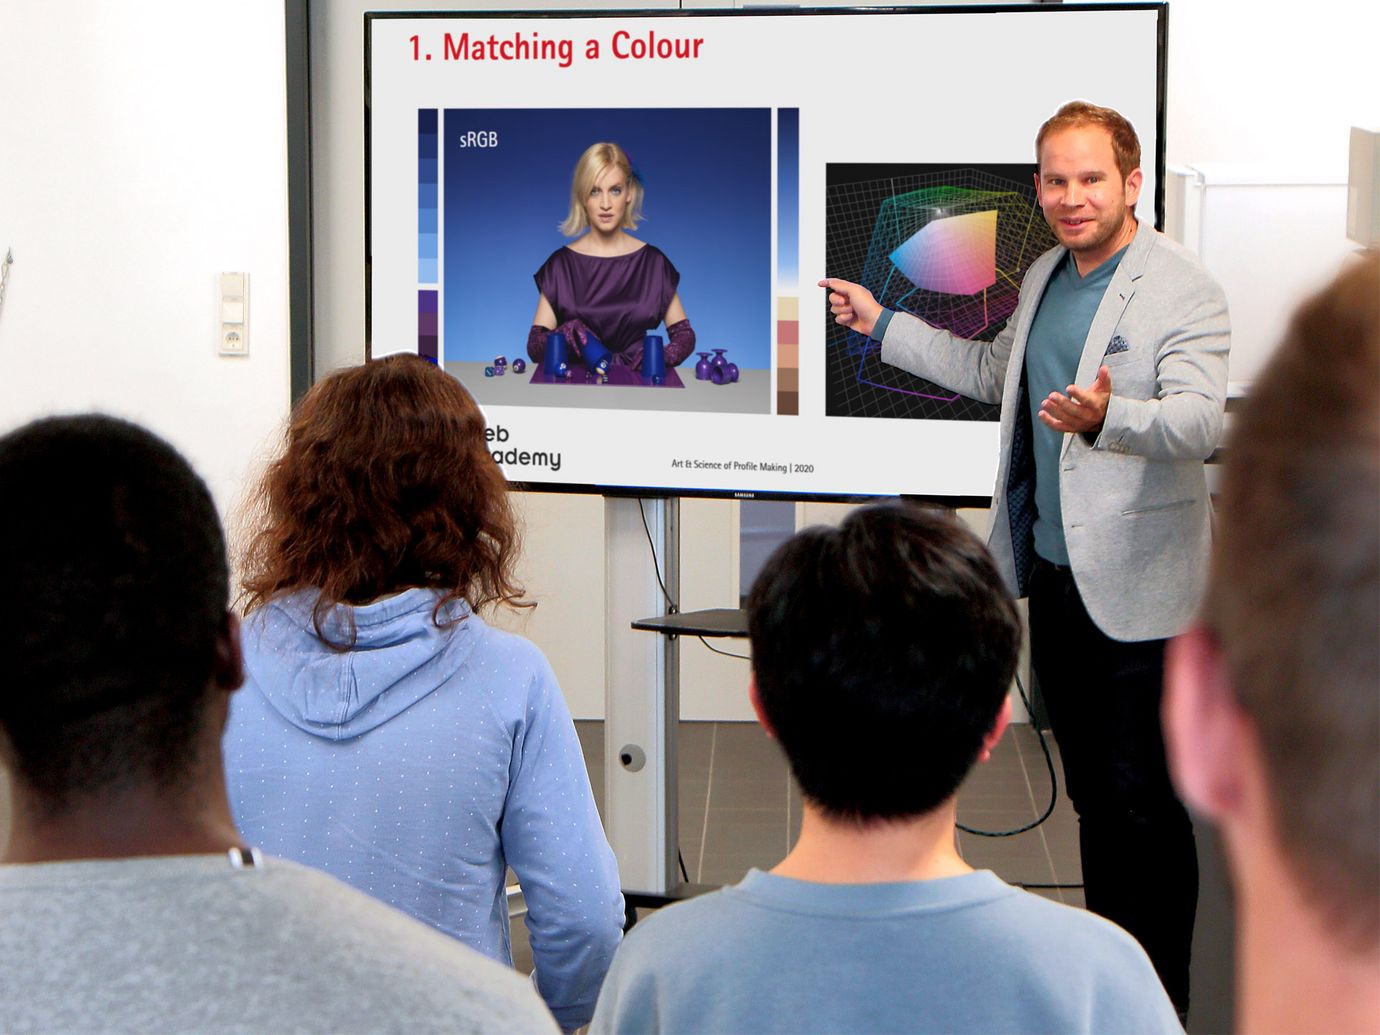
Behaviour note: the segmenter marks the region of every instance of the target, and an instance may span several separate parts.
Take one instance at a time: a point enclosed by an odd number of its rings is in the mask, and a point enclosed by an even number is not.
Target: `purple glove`
[[[572,359],[581,358],[584,346],[592,333],[580,319],[572,319],[554,329],[566,336],[568,347],[568,357]],[[527,343],[527,354],[535,362],[543,362],[547,338],[554,330],[534,324],[530,327]]]
[[[574,318],[558,326],[555,330],[564,334],[568,343],[571,358],[582,358],[583,350],[592,334],[589,328],[578,318]]]
[[[529,331],[526,350],[529,357],[534,363],[540,363],[544,358],[547,335],[551,333],[551,329],[533,324]]]
[[[669,340],[663,347],[664,362],[667,367],[677,366],[693,353],[696,340],[696,335],[687,318],[667,327]],[[641,372],[644,346],[640,339],[631,344],[621,353],[615,354],[615,361]]]
[[[666,327],[669,340],[664,347],[665,364],[669,367],[678,366],[695,351],[696,336],[688,318]]]

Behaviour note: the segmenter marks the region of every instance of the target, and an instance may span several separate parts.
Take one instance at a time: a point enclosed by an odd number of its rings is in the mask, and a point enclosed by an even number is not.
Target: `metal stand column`
[[[639,618],[669,610],[669,600],[678,600],[679,499],[637,499],[608,497],[605,502],[606,573],[605,826],[617,858],[624,892],[664,896],[680,882],[677,870],[678,836],[676,731],[679,715],[678,638],[634,632],[630,624]]]

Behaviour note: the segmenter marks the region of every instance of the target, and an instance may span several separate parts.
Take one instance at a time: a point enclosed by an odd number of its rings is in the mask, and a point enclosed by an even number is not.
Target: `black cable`
[[[750,656],[734,653],[717,648],[708,643],[703,635],[696,636],[702,644],[709,650],[727,657],[751,661]]]
[[[679,614],[679,606],[671,597],[662,578],[654,542],[645,514],[643,499],[638,498],[639,512],[651,553],[656,579],[666,601],[669,614]]]
[[[655,575],[659,586],[668,606],[668,613],[673,614],[679,613],[679,606],[671,597],[662,578],[654,542],[652,537],[643,506],[643,500],[638,498],[639,512],[653,561]],[[714,647],[707,642],[704,636],[698,634],[697,639],[709,650],[722,655],[743,660],[751,660],[748,656],[725,651]]]
[[[960,823],[956,825],[960,831],[976,836],[991,837],[1007,837],[1026,832],[1042,824],[1053,813],[1058,797],[1057,777],[1052,757],[1045,736],[1034,719],[1033,708],[1018,674],[1016,682],[1019,695],[1031,719],[1046,762],[1051,784],[1051,791],[1048,805],[1042,814],[1035,820],[1023,826],[1005,831],[984,831],[967,827]]]
[[[678,848],[678,859],[680,871],[683,879],[686,884],[690,883],[683,855],[683,854]]]

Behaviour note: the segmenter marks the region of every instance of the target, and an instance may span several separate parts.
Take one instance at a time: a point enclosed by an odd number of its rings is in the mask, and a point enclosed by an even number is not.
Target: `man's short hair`
[[[998,715],[1015,670],[1021,632],[1016,609],[986,548],[949,510],[895,503],[859,508],[838,527],[807,528],[777,549],[754,583],[747,604],[753,670],[763,714],[783,748],[804,795],[828,815],[854,821],[913,817],[933,810],[956,792]]]
[[[1141,165],[1141,146],[1135,130],[1129,121],[1116,110],[1079,100],[1066,103],[1040,127],[1035,142],[1035,151],[1038,170],[1043,142],[1049,134],[1083,126],[1099,126],[1108,132],[1120,175],[1123,181]]]
[[[142,782],[174,787],[189,770],[215,664],[216,640],[226,621],[228,574],[223,536],[210,492],[179,454],[163,440],[132,424],[102,415],[41,419],[0,439],[0,645],[6,667],[5,690],[0,693],[0,749],[17,779],[54,812],[81,796]]]
[[[1258,730],[1278,835],[1289,867],[1333,929],[1373,945],[1380,932],[1380,606],[1380,253],[1372,252],[1299,310],[1280,349],[1257,380],[1228,440],[1221,513],[1205,616],[1220,641],[1235,694]]]

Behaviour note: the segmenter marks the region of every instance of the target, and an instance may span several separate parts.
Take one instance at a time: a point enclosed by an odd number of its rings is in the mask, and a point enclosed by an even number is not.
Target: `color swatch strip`
[[[418,294],[418,354],[434,364],[438,362],[438,302],[439,292],[434,289],[419,289]]]
[[[776,414],[781,415],[799,415],[799,218],[799,108],[781,108],[776,110],[777,133],[777,290],[782,293],[777,295],[776,350]]]
[[[438,284],[438,211],[439,207],[438,184],[438,111],[434,109],[418,109],[418,280],[420,284],[433,285]]]

